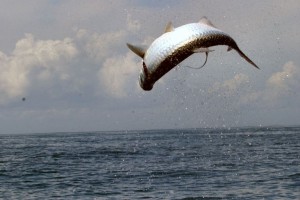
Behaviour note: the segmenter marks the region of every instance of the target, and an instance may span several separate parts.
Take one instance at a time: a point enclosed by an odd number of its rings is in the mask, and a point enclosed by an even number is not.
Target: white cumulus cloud
[[[217,82],[208,90],[210,93],[215,92],[221,92],[224,94],[230,95],[231,94],[239,90],[240,87],[245,84],[249,82],[249,77],[246,75],[241,73],[236,75],[231,79],[227,80],[226,79],[223,83]]]
[[[282,71],[277,72],[272,74],[270,78],[267,80],[266,84],[266,88],[264,94],[264,100],[269,101],[276,101],[282,97],[287,95],[291,92],[293,92],[297,87],[299,90],[300,78],[300,70],[292,61],[288,62],[282,67]]]
[[[87,31],[83,30],[82,29],[79,33],[81,38],[83,38],[86,40],[85,45],[85,52],[86,50],[88,56],[96,61],[100,63],[104,61],[104,59],[111,56],[112,55],[116,54],[116,50],[120,49],[121,45],[125,47],[124,43],[127,33],[126,31],[122,30],[117,31],[113,32],[101,33],[102,34],[94,33],[92,34]]]
[[[25,94],[30,85],[39,84],[32,81],[34,80],[44,81],[49,78],[51,73],[58,73],[56,74],[60,79],[64,79],[68,76],[66,70],[64,70],[63,63],[68,61],[77,55],[78,51],[72,40],[69,37],[62,40],[36,40],[32,34],[26,34],[25,37],[17,42],[16,46],[11,55],[7,55],[1,52],[0,53],[0,93],[1,91],[0,103],[5,103],[10,100]],[[32,75],[37,77],[31,77]]]
[[[254,91],[249,93],[242,97],[241,98],[240,100],[242,104],[247,104],[252,102],[259,101],[259,102],[263,101],[268,105],[274,105],[280,101],[282,99],[287,96],[297,94],[300,88],[300,71],[299,67],[294,64],[294,62],[290,61],[286,63],[285,63],[281,70],[282,71],[275,72],[271,74],[269,78],[265,80],[265,86],[262,90],[258,91]]]
[[[113,97],[123,97],[127,95],[126,86],[134,73],[135,77],[134,85],[136,84],[139,71],[141,67],[138,63],[138,58],[126,48],[126,42],[131,35],[140,30],[140,24],[138,20],[134,19],[128,13],[125,19],[124,27],[116,30],[98,33],[85,29],[77,29],[76,34],[73,38],[69,37],[59,40],[47,40],[36,39],[33,34],[29,34],[17,41],[12,53],[8,54],[0,51],[0,91],[2,95],[0,97],[0,104],[4,104],[14,99],[19,99],[31,91],[42,92],[51,87],[51,94],[58,93],[64,93],[63,88],[67,91],[80,89],[80,87],[90,86],[94,81],[98,81],[101,89],[105,91]],[[91,91],[93,95],[103,91]],[[89,80],[87,80],[81,75],[89,76]]]
[[[126,56],[122,55],[118,56],[109,58],[104,61],[103,67],[99,70],[98,75],[100,83],[104,88],[106,92],[113,96],[118,98],[127,96],[128,89],[129,90],[133,90],[127,88],[130,79],[132,84],[132,82],[136,83],[138,81],[132,81],[131,77],[137,80],[138,80],[138,73],[141,67],[139,62],[136,61],[136,57],[133,53],[129,52],[125,55]],[[135,75],[137,76],[132,76]]]
[[[76,37],[83,51],[90,61],[99,66],[97,77],[101,90],[96,93],[101,93],[103,89],[111,97],[119,98],[127,96],[130,91],[128,91],[128,84],[132,83],[136,84],[141,67],[140,59],[126,47],[126,43],[132,35],[140,30],[140,24],[138,20],[132,18],[131,14],[127,14],[125,28],[113,31],[98,33],[94,32],[94,33],[84,29],[77,30]],[[135,85],[130,85],[133,86],[135,89]]]

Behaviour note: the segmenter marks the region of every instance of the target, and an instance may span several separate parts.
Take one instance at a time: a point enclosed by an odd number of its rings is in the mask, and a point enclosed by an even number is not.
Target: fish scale
[[[174,31],[165,33],[160,37],[155,40],[151,45],[146,52],[144,59],[144,61],[150,74],[157,69],[157,68],[162,61],[166,59],[167,56],[173,54],[179,47],[187,44],[194,40],[195,38],[200,37],[205,34],[205,32],[209,33],[209,30],[205,28],[205,25],[203,25],[196,23],[192,23],[194,24],[188,24],[184,26],[175,29]]]
[[[220,45],[227,45],[229,50],[234,49],[238,52],[240,56],[255,67],[259,69],[256,64],[247,57],[239,48],[234,40],[229,35],[214,27],[208,19],[204,17],[197,23],[192,23],[181,26],[177,28],[170,27],[168,23],[166,30],[166,32],[156,39],[152,43],[147,50],[128,44],[127,45],[133,52],[143,58],[143,69],[140,75],[140,86],[145,90],[151,90],[156,81],[181,62],[194,53],[206,53],[206,59],[207,61],[207,56],[210,51],[208,47]]]

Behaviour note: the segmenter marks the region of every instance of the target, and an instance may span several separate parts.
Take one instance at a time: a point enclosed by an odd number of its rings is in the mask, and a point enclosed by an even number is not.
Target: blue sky
[[[1,1],[0,16],[1,31],[0,44],[0,134],[41,132],[127,130],[140,129],[218,127],[245,126],[300,125],[300,78],[299,41],[300,27],[298,22],[300,5],[299,1],[232,1],[137,1],[24,1]],[[126,42],[148,45],[157,37],[161,35],[167,23],[171,20],[175,27],[188,23],[197,22],[202,16],[206,16],[220,29],[232,36],[241,48],[262,70],[257,70],[246,62],[234,51],[227,52],[225,47],[213,47],[214,51],[209,56],[207,65],[202,70],[194,70],[182,67],[171,71],[158,82],[150,93],[143,91],[138,85],[138,78],[141,67],[141,60],[126,48]],[[199,66],[203,63],[204,55],[194,55],[185,61],[183,65]],[[21,100],[26,96],[26,101]]]

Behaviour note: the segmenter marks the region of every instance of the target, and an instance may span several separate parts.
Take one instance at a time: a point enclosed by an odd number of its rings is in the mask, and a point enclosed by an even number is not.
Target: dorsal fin
[[[136,54],[142,58],[144,58],[145,53],[147,49],[145,46],[135,46],[128,43],[127,44],[128,48]]]
[[[174,27],[172,23],[173,22],[168,22],[168,24],[166,26],[164,33],[174,31]]]
[[[199,22],[200,23],[205,24],[212,27],[216,28],[212,23],[210,20],[208,20],[206,16],[205,16],[201,18]]]

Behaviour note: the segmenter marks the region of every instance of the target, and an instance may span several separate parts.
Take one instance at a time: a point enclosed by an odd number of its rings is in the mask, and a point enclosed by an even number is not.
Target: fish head
[[[139,83],[142,89],[146,91],[148,91],[152,90],[153,87],[153,83],[150,82],[146,80],[144,75],[142,72],[140,75]]]
[[[154,83],[152,82],[147,68],[145,62],[143,62],[143,66],[142,70],[140,74],[139,81],[141,88],[145,90],[145,91],[149,91],[152,90]]]

